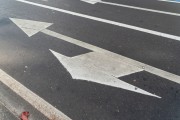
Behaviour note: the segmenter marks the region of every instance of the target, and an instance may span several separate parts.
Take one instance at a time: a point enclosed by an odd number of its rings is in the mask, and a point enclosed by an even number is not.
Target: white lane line
[[[80,1],[86,2],[92,4],[100,3],[110,5],[121,7],[123,7],[133,9],[145,11],[157,13],[170,15],[177,16],[179,17],[180,15],[179,13],[176,13],[164,11],[151,9],[140,7],[133,6],[129,5],[121,4],[109,2],[98,0],[82,0]]]
[[[160,1],[168,2],[175,3],[180,3],[180,1],[176,1],[168,0],[157,0]]]
[[[13,91],[20,96],[34,107],[48,118],[48,119],[53,120],[72,120],[63,113],[54,107],[34,93],[17,81],[2,70],[0,68],[0,82],[1,82],[11,89]]]
[[[101,22],[106,23],[113,25],[116,25],[117,26],[126,28],[139,31],[141,32],[148,33],[153,35],[160,36],[162,37],[171,39],[180,41],[180,36],[173,35],[169,34],[156,31],[155,31],[148,29],[135,26],[122,23],[109,20],[101,18],[96,17],[83,14],[79,13],[66,10],[57,8],[55,7],[53,7],[45,5],[32,2],[24,0],[15,0],[17,1],[28,4],[44,8],[48,9],[53,10],[64,13],[76,16],[89,19]]]
[[[145,11],[157,13],[171,15],[176,16],[180,16],[180,14],[179,13],[175,13],[171,12],[163,11],[151,9],[139,7],[127,5],[114,3],[102,1],[99,2],[102,3],[116,6],[124,7],[133,9]]]
[[[166,79],[177,83],[180,84],[180,76],[168,72],[154,67],[137,61],[129,58],[112,52],[95,46],[81,41],[64,35],[57,33],[47,29],[43,29],[45,30],[40,31],[45,34],[68,42],[88,49],[96,52],[105,54],[106,55],[115,60],[123,62],[132,66],[136,66],[137,67],[153,74],[161,77]]]

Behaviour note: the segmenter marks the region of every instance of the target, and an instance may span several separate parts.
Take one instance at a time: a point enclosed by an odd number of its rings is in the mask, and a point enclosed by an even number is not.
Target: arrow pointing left
[[[142,71],[141,69],[137,68],[130,68],[133,66],[130,66],[119,61],[112,59],[108,56],[101,53],[92,52],[90,53],[85,54],[70,58],[63,55],[54,51],[50,50],[54,55],[64,66],[71,75],[73,79],[83,80],[97,83],[109,86],[123,89],[134,92],[159,98],[162,98],[158,96],[150,93],[137,87],[118,79],[117,77],[121,76],[121,74],[130,74],[134,72]]]
[[[101,48],[87,43],[81,41],[64,35],[57,33],[47,29],[48,26],[52,25],[52,23],[48,23],[36,21],[21,19],[14,18],[10,18],[16,25],[26,33],[29,37],[33,35],[38,32],[41,32],[47,35],[57,38],[61,40],[63,40],[81,47],[88,49],[92,51],[109,55],[112,58],[116,59],[117,61],[121,61],[131,65],[137,67],[141,69],[143,68],[143,70],[153,74],[169,80],[174,82],[180,84],[180,76],[174,74],[160,69],[154,67],[137,61],[126,57],[112,52]],[[29,28],[30,31],[29,31],[26,29],[24,28]],[[35,28],[32,27],[36,26],[35,27]],[[37,26],[38,24],[38,28]]]
[[[153,96],[158,98],[162,98],[154,94],[152,94],[146,91],[132,85],[118,79],[116,78],[126,75],[141,71],[144,69],[140,68],[139,68],[135,66],[127,64],[128,63],[118,61],[118,57],[110,59],[112,57],[113,53],[97,47],[73,39],[73,42],[82,47],[84,47],[90,50],[94,51],[95,52],[90,54],[84,55],[82,55],[82,57],[78,56],[77,58],[68,59],[64,59],[65,57],[61,58],[63,55],[57,53],[51,50],[51,51],[64,66],[68,71],[71,75],[73,79],[77,79],[89,81],[101,84],[119,88],[139,93],[146,95]],[[53,24],[52,23],[48,23],[35,21],[19,19],[14,18],[10,18],[13,22],[25,32],[29,37],[40,31],[46,34],[50,32],[46,33],[46,28]],[[99,56],[103,57],[103,61],[107,63],[107,65],[101,63],[96,60]],[[60,39],[64,39],[68,40],[68,39],[72,39],[65,36],[61,36]],[[86,65],[82,63],[84,62],[82,61],[86,62]],[[73,43],[69,40],[68,42],[69,42]],[[97,67],[92,67],[94,66],[99,66]],[[54,36],[55,38],[55,35],[51,35]]]
[[[35,21],[22,19],[12,18],[9,19],[12,21],[23,31],[30,37],[34,35],[42,30],[47,28],[53,24],[54,23],[50,23]]]

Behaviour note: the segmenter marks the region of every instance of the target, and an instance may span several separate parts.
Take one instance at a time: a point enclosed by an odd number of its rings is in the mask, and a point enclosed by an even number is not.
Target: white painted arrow
[[[36,29],[36,34],[38,31],[51,36],[68,42],[82,47],[90,50],[94,52],[82,55],[69,58],[51,50],[51,51],[58,59],[70,73],[74,79],[79,79],[86,80],[98,83],[107,85],[124,89],[148,95],[153,96],[160,98],[160,97],[153,94],[147,92],[141,89],[129,84],[118,79],[117,80],[118,77],[130,74],[141,71],[143,70],[167,79],[180,84],[180,76],[164,71],[159,69],[140,62],[134,60],[115,53],[109,51],[89,44],[69,37],[52,31],[45,28],[51,24],[53,23],[44,23],[40,25],[39,23],[43,23],[42,22],[26,20],[11,18],[12,21],[18,26],[29,36],[33,35],[32,34],[31,30],[34,31],[34,28],[38,23],[40,28]],[[28,31],[24,30],[28,25]],[[35,25],[32,24],[34,23]]]
[[[133,6],[122,4],[115,3],[103,1],[101,0],[79,0],[81,1],[92,4],[100,3],[110,5],[121,7],[125,7],[126,8],[139,10],[151,12],[163,14],[171,15],[176,16],[180,16],[180,14],[178,13],[176,13],[164,11],[157,10],[145,8]],[[166,0],[159,0],[162,1],[168,1]]]
[[[63,65],[71,75],[73,79],[84,80],[93,82],[101,84],[119,88],[135,92],[140,93],[146,95],[153,96],[158,98],[162,98],[154,94],[152,94],[146,91],[127,83],[117,78],[118,77],[125,74],[135,72],[141,71],[143,69],[136,68],[132,68],[132,66],[127,65],[123,63],[110,58],[108,56],[101,53],[93,52],[70,58],[65,56],[61,54],[51,50],[51,51],[55,56]]]
[[[44,29],[52,25],[52,23],[40,22],[30,20],[18,19],[10,18],[11,22],[12,21],[23,31],[30,37],[35,34]]]

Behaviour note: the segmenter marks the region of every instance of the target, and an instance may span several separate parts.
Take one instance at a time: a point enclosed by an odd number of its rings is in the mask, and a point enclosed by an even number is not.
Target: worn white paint
[[[92,4],[95,4],[101,1],[102,0],[81,0],[81,1]]]
[[[180,3],[180,1],[167,0],[157,0],[160,1],[168,2],[175,3]]]
[[[126,8],[139,10],[144,11],[156,13],[170,15],[174,16],[178,16],[179,18],[180,14],[178,13],[176,13],[164,11],[151,9],[140,7],[139,7],[128,5],[121,4],[109,2],[98,0],[81,0],[81,1],[92,4],[101,3],[105,4],[110,5],[121,7],[125,7]],[[160,0],[163,1],[168,1],[166,0]]]
[[[180,84],[180,76],[168,72],[154,67],[137,61],[126,57],[109,51],[95,46],[89,44],[78,40],[61,34],[57,33],[47,29],[45,29],[40,32],[43,32],[45,34],[55,37],[61,40],[63,40],[68,42],[82,47],[93,51],[105,54],[109,56],[110,58],[115,59],[118,61],[124,62],[124,63],[141,68],[145,70],[146,71],[161,77],[169,80]]]
[[[35,34],[44,29],[52,25],[52,23],[41,22],[37,21],[27,20],[24,19],[10,18],[11,22],[12,21],[23,31],[30,37]]]
[[[58,8],[45,5],[32,2],[24,0],[15,0],[17,1],[28,4],[44,8],[60,12],[76,16],[89,19],[96,21],[97,21],[110,24],[113,25],[126,28],[138,31],[145,33],[151,34],[153,35],[160,36],[166,38],[173,39],[171,40],[176,40],[180,41],[180,36],[173,35],[169,34],[156,31],[148,29],[135,26],[122,23],[109,20],[101,18],[96,17],[83,14],[79,13],[66,10]]]
[[[127,75],[138,72],[143,71],[143,69],[138,67],[127,64],[124,62],[119,61],[114,58],[112,60],[111,56],[109,56],[106,54],[104,54],[96,52],[91,52],[89,53],[77,56],[70,58],[69,58],[65,56],[61,55],[61,58],[59,53],[59,60],[63,59],[62,60],[62,64],[63,63],[70,68],[72,65],[72,67],[75,65],[68,64],[70,65],[66,65],[66,59],[69,59],[69,63],[75,64],[80,67],[91,68],[102,72],[106,74],[108,74],[115,77],[119,77]]]
[[[125,74],[129,74],[133,72],[137,72],[143,70],[138,68],[132,67],[124,63],[108,58],[110,57],[101,53],[94,52],[85,54],[78,56],[70,58],[65,56],[61,54],[51,50],[51,51],[54,55],[63,65],[71,75],[73,79],[90,81],[93,82],[101,84],[119,88],[127,90],[134,92],[140,93],[145,95],[154,96],[152,97],[162,98],[154,94],[152,94],[146,91],[127,83],[123,81],[118,79],[117,77]],[[101,61],[96,60],[98,59],[101,60]]]
[[[95,52],[102,53],[108,56],[110,57],[108,58],[117,59],[115,60],[120,61],[122,62],[131,65],[129,66],[134,66],[139,68],[142,69],[143,69],[148,72],[156,75],[169,80],[177,83],[180,84],[180,76],[174,74],[160,69],[154,67],[137,61],[123,56],[109,51],[95,46],[81,41],[64,35],[57,33],[47,29],[43,29],[45,30],[41,30],[41,32],[50,36],[58,38],[58,39],[63,40],[68,42],[82,47],[90,50]]]
[[[29,103],[34,107],[48,118],[51,120],[71,120],[70,118],[60,111],[51,105],[43,99],[31,91],[16,80],[10,76],[2,70],[0,68],[0,82],[1,82],[11,89],[14,92],[25,100]]]

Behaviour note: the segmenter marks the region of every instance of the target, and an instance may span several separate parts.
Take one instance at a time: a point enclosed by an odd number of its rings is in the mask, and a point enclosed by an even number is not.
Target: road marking
[[[37,95],[24,86],[16,80],[10,76],[2,70],[0,68],[0,82],[1,82],[11,89],[14,92],[20,96],[34,107],[48,118],[48,119],[53,120],[72,120],[68,117],[63,113],[51,105],[43,99],[41,98]]]
[[[175,3],[180,3],[180,1],[176,0],[157,0],[160,1],[168,2]]]
[[[36,21],[26,20],[19,19],[15,19],[11,18],[13,19],[10,18],[10,20],[14,22],[20,29],[26,33],[29,37],[33,35],[46,28],[52,25],[52,23],[40,22],[38,22],[38,25]]]
[[[44,8],[57,11],[60,12],[72,15],[84,18],[90,19],[92,20],[101,22],[106,23],[117,26],[126,28],[142,32],[147,33],[154,35],[159,36],[166,38],[172,39],[175,40],[180,41],[180,36],[177,36],[169,34],[156,31],[154,31],[152,30],[139,27],[126,24],[113,21],[109,20],[96,17],[83,14],[70,11],[66,10],[53,7],[45,5],[32,2],[31,2],[24,0],[15,0],[17,1],[28,4]]]
[[[93,51],[98,52],[109,55],[111,59],[112,58],[115,59],[119,61],[121,61],[130,65],[135,66],[141,68],[142,68],[146,71],[148,72],[156,75],[169,80],[180,84],[180,76],[170,73],[160,69],[154,67],[137,61],[126,57],[109,51],[95,46],[89,44],[69,37],[52,31],[47,29],[45,29],[41,31],[43,33],[50,36],[63,40],[68,42],[79,46]]]
[[[47,29],[45,29],[38,32],[41,32],[47,35],[57,38],[61,40],[63,40],[76,45],[90,50],[95,52],[102,53],[106,55],[110,56],[110,58],[115,59],[118,61],[119,61],[123,62],[132,66],[135,66],[141,69],[143,68],[145,72],[146,71],[153,74],[169,80],[177,83],[180,84],[180,76],[174,74],[160,69],[154,67],[137,61],[126,57],[109,51],[93,45],[89,44],[73,38],[57,33]],[[12,18],[10,19],[14,19],[13,22],[15,22],[17,18]],[[38,24],[38,23],[39,22],[35,23]]]
[[[145,11],[156,13],[165,14],[167,15],[178,16],[179,18],[180,14],[179,13],[175,13],[171,12],[163,11],[151,9],[139,7],[127,5],[114,3],[110,2],[106,2],[101,0],[82,0],[80,1],[86,2],[92,4],[100,3],[110,5],[122,7],[133,9]]]
[[[101,1],[102,0],[81,0],[81,1],[92,4],[95,4]]]
[[[154,96],[152,97],[162,98],[154,94],[152,94],[135,86],[134,86],[123,81],[118,79],[118,77],[123,75],[125,74],[129,74],[133,72],[138,72],[144,70],[136,67],[134,67],[119,61],[117,61],[114,59],[108,58],[110,57],[106,55],[101,53],[93,52],[81,55],[74,57],[67,57],[61,54],[54,51],[50,50],[54,55],[63,65],[71,75],[73,79],[89,81],[101,84],[119,88],[127,90],[134,92],[140,93],[145,95]],[[100,61],[96,60],[98,59],[102,61]],[[102,60],[103,58],[103,62]]]

